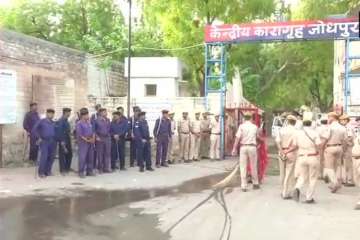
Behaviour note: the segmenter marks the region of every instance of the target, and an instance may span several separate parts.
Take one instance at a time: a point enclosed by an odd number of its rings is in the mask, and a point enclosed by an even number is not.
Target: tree
[[[162,33],[165,46],[171,48],[180,48],[186,46],[192,46],[202,43],[204,38],[204,26],[210,24],[214,23],[214,21],[231,22],[247,22],[256,19],[262,19],[268,17],[272,14],[274,8],[273,4],[273,0],[183,0],[175,0],[171,1],[165,0],[145,0],[145,15],[147,20],[151,25],[155,25],[159,27],[158,31]],[[180,58],[189,66],[191,74],[190,84],[192,89],[199,89],[201,95],[203,95],[204,73],[204,47],[200,46],[181,51],[173,51],[172,54]]]
[[[25,34],[40,38],[73,48],[85,51],[91,53],[102,53],[115,50],[126,46],[126,35],[123,18],[121,12],[115,4],[113,0],[66,0],[61,3],[55,0],[32,1],[30,0],[19,0],[9,9],[1,9],[0,16],[1,25],[9,29],[24,33]],[[111,55],[112,58],[118,59],[124,57],[124,52],[119,51]]]

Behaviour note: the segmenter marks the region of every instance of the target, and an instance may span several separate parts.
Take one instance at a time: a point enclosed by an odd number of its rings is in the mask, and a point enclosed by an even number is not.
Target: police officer
[[[206,112],[202,114],[201,127],[200,125],[201,131],[200,152],[201,158],[207,159],[209,158],[210,148],[210,140],[211,128],[210,130],[211,121],[209,117],[209,112]]]
[[[120,163],[120,170],[126,170],[125,165],[125,139],[129,129],[128,119],[124,116],[122,112],[117,111],[113,113],[113,119],[110,126],[111,144],[112,156],[111,167],[113,171],[119,168],[117,166],[117,161],[121,162]]]
[[[110,173],[111,153],[111,148],[110,125],[110,121],[107,117],[107,111],[104,107],[99,110],[99,115],[97,119],[95,121],[94,130],[95,128],[96,140],[97,165],[94,167],[97,167],[99,173]]]
[[[211,139],[210,146],[210,159],[213,160],[220,160],[220,149],[221,131],[221,127],[219,117],[220,117],[219,114],[216,114],[215,116],[215,120],[211,122],[210,128],[211,130],[211,134],[210,141]]]
[[[25,116],[23,122],[23,127],[26,131],[27,132],[27,136],[30,140],[30,144],[29,159],[31,161],[36,162],[38,157],[38,152],[39,148],[37,144],[37,137],[31,133],[32,130],[36,124],[40,119],[39,112],[38,114],[37,107],[37,103],[31,103],[30,106],[30,110]]]
[[[124,108],[121,106],[120,106],[116,108],[117,111],[121,113],[122,116],[124,116]]]
[[[63,108],[63,114],[61,118],[56,122],[56,139],[58,142],[58,146],[59,164],[60,172],[63,176],[64,175],[70,172],[71,167],[72,158],[73,152],[72,154],[71,133],[70,124],[68,120],[71,114],[71,109],[69,108]]]
[[[317,132],[320,136],[321,142],[321,146],[319,150],[320,160],[320,167],[319,172],[320,178],[323,178],[324,176],[324,147],[326,140],[326,135],[328,131],[327,117],[321,117],[320,120],[320,125],[316,127],[316,130]]]
[[[178,130],[180,142],[180,162],[183,161],[187,163],[188,161],[189,163],[189,157],[190,137],[190,121],[188,118],[188,112],[183,112],[182,115],[182,119],[179,121],[178,126]]]
[[[306,195],[306,199],[305,203],[315,203],[314,196],[315,187],[318,179],[318,174],[320,163],[319,153],[319,149],[321,145],[320,135],[311,127],[312,123],[311,118],[304,118],[303,123],[303,129],[298,131],[294,139],[293,140],[292,147],[284,152],[286,154],[297,149],[298,156],[297,161],[298,161],[299,173],[296,184],[294,194],[294,200],[299,201],[301,189],[307,184],[309,185],[305,194]]]
[[[171,137],[169,141],[168,149],[168,153],[167,160],[168,158],[168,163],[171,164],[175,163],[175,158],[176,140],[175,136],[176,130],[176,123],[174,119],[175,114],[174,112],[170,112],[169,114],[169,118],[171,123]]]
[[[40,145],[40,161],[38,171],[40,178],[43,178],[47,176],[51,176],[52,174],[51,170],[55,155],[56,144],[55,137],[55,124],[53,120],[55,112],[53,109],[46,109],[46,117],[37,122],[32,131],[32,133],[39,139],[38,141]]]
[[[233,146],[232,155],[236,157],[238,147],[240,143],[240,156],[239,160],[241,183],[241,187],[242,191],[247,192],[247,164],[249,160],[251,168],[251,174],[253,186],[252,188],[256,190],[260,188],[258,179],[257,148],[257,140],[261,139],[259,135],[258,127],[251,122],[252,117],[252,113],[245,113],[244,116],[245,121],[240,125],[236,134],[236,138]]]
[[[350,120],[349,116],[345,115],[343,115],[339,118],[341,125],[345,126],[346,132],[346,138],[344,152],[342,158],[343,156],[343,168],[344,172],[343,181],[344,186],[350,187],[354,187],[355,186],[354,181],[352,154],[352,149],[354,145],[354,142],[355,134],[352,128],[349,124]]]
[[[92,125],[93,128],[95,128],[95,122],[100,115],[101,104],[96,104],[95,106],[95,110],[96,112],[91,115],[90,121]],[[97,155],[98,155],[96,151],[96,147],[94,150],[94,159],[93,157],[94,162],[93,165],[96,170],[97,163],[98,161],[97,159]]]
[[[96,112],[92,114],[90,119],[91,121],[91,123],[94,127],[95,121],[100,115],[100,109],[102,108],[101,104],[96,104],[95,106],[95,110]]]
[[[152,165],[151,158],[151,149],[150,136],[148,123],[145,118],[145,112],[140,112],[136,121],[134,124],[134,128],[133,133],[134,137],[134,141],[136,148],[136,157],[140,172],[144,172],[144,163],[145,161],[145,166],[148,171],[154,171],[154,170],[151,165]]]
[[[292,194],[294,190],[295,180],[295,165],[297,154],[295,149],[291,152],[285,153],[291,146],[294,138],[298,130],[295,127],[297,119],[294,115],[287,115],[288,126],[281,128],[279,133],[275,140],[279,151],[279,160],[280,178],[282,186],[282,199],[292,199],[291,193]]]
[[[95,176],[95,173],[93,171],[94,156],[95,142],[95,136],[93,128],[89,118],[89,114],[88,109],[82,108],[79,113],[80,119],[76,124],[76,133],[78,148],[79,169],[78,170],[80,179],[86,176]]]
[[[156,167],[161,167],[159,166],[168,167],[167,160],[167,155],[169,140],[172,137],[171,122],[169,119],[168,110],[163,110],[162,113],[162,117],[161,117],[156,120],[153,132],[153,135],[155,139],[156,143]]]
[[[201,129],[200,112],[196,112],[195,115],[195,119],[191,121],[190,126],[191,135],[190,146],[190,160],[198,161],[200,159],[199,157],[200,147],[201,133]]]
[[[354,171],[354,179],[358,186],[360,186],[360,135],[356,137],[354,141],[354,146],[352,150],[352,156]],[[359,200],[356,205],[355,208],[356,210],[360,210],[360,197]]]
[[[329,187],[332,193],[336,193],[341,187],[341,163],[343,152],[344,147],[345,149],[346,141],[346,129],[338,122],[339,116],[334,112],[329,112],[328,117],[329,129],[326,135],[326,138],[324,154],[324,178],[329,179],[330,181],[330,185]]]
[[[136,153],[136,144],[134,138],[134,133],[133,133],[136,121],[138,120],[139,114],[141,111],[140,107],[136,106],[134,106],[133,109],[133,115],[129,120],[130,127],[128,135],[129,135],[130,141],[130,167],[134,167],[134,165],[136,158],[137,154]]]

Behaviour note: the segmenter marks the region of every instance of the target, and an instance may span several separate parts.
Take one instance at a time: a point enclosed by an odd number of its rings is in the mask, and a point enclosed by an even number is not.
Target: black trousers
[[[120,169],[126,168],[125,167],[125,137],[120,137],[118,141],[116,141],[113,137],[111,140],[111,167],[112,169],[116,169],[118,160],[120,163]]]
[[[71,168],[71,164],[73,155],[71,141],[70,136],[69,138],[65,140],[65,148],[62,146],[60,142],[58,143],[59,153],[59,160],[60,172],[63,173],[69,172]]]

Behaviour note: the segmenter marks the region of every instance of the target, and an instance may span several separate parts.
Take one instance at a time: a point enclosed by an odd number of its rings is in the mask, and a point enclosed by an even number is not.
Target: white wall
[[[173,57],[135,57],[131,59],[131,77],[153,77],[166,78],[168,77],[181,79],[182,71],[182,65],[181,61],[177,58]],[[128,75],[127,68],[128,64],[128,60],[129,59],[125,58],[125,69],[124,67],[125,77],[129,76]]]
[[[134,98],[145,97],[145,85],[148,84],[156,84],[157,86],[157,96],[155,97],[176,97],[177,92],[176,85],[176,80],[173,78],[131,78],[131,82],[130,89],[131,98]]]

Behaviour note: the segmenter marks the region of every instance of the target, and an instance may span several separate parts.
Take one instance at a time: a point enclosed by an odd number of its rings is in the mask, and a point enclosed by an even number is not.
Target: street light
[[[131,19],[132,5],[132,0],[128,0],[129,6],[128,25],[128,64],[127,68],[128,66],[127,72],[128,70],[128,77],[127,81],[128,85],[127,98],[127,114],[129,118],[130,116],[130,103],[131,99],[130,95],[131,77],[131,40],[131,35],[132,29],[131,31],[132,23]]]

